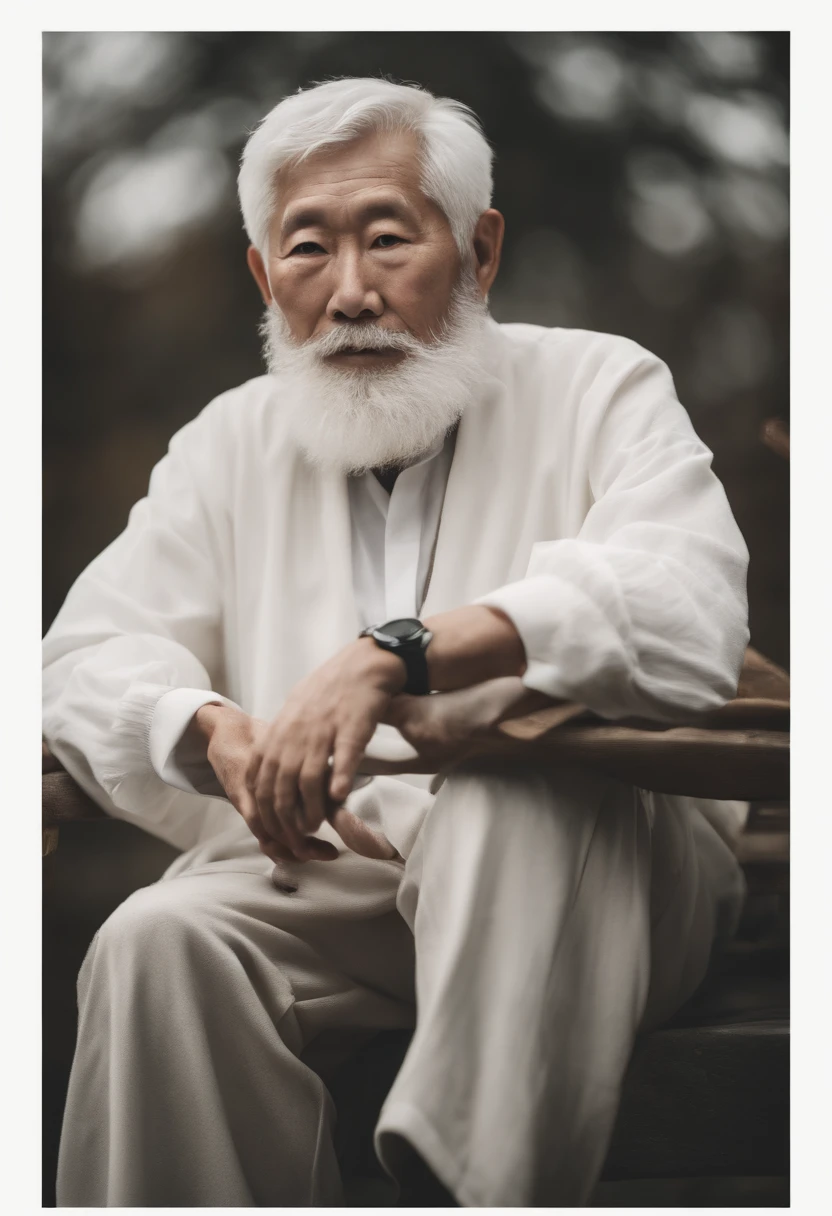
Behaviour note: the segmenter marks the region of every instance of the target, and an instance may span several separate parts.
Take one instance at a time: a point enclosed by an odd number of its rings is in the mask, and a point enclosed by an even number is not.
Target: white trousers
[[[394,1178],[410,1145],[463,1206],[565,1206],[585,1203],[602,1167],[617,1107],[620,1085],[637,1031],[671,1015],[703,978],[714,936],[730,931],[742,901],[742,879],[732,854],[691,800],[652,795],[587,774],[478,767],[448,777],[430,808],[406,863],[370,861],[344,850],[338,860],[285,867],[292,891],[280,889],[244,824],[179,858],[158,883],[134,893],[98,931],[79,974],[79,1031],[60,1145],[58,1206],[324,1206],[344,1203],[333,1143],[334,1107],[320,1075],[328,1050],[340,1059],[377,1029],[415,1026],[414,1038],[376,1127],[376,1151]],[[320,834],[340,844],[326,824]]]

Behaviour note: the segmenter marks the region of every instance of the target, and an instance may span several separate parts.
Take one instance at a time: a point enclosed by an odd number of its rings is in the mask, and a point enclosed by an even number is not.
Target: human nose
[[[381,316],[384,310],[384,305],[381,295],[372,282],[371,269],[358,253],[337,258],[334,267],[336,279],[327,308],[327,316],[334,321],[352,320]]]

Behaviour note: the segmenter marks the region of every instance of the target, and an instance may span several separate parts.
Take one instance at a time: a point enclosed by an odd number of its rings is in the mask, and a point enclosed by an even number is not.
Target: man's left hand
[[[293,689],[281,711],[260,737],[245,776],[265,826],[302,854],[304,840],[349,796],[361,757],[377,726],[387,713],[391,700],[405,685],[406,671],[401,658],[382,650],[368,637],[350,643]]]

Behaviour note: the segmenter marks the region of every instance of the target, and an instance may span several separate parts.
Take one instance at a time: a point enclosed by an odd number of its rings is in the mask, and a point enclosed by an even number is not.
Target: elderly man
[[[664,364],[629,340],[591,332],[494,323],[485,305],[499,266],[504,220],[491,206],[491,154],[472,114],[461,104],[381,80],[337,80],[285,98],[249,138],[238,179],[252,272],[264,300],[268,374],[221,395],[175,436],[123,534],[80,575],[46,640],[45,738],[72,774],[110,813],[143,826],[185,850],[159,882],[132,895],[98,931],[79,975],[79,1031],[58,1169],[60,1205],[187,1206],[336,1205],[345,1201],[334,1149],[328,1070],[381,1028],[416,1027],[412,1043],[380,1116],[374,1144],[386,1171],[400,1183],[421,1175],[465,1206],[571,1205],[586,1202],[603,1162],[635,1033],[675,1011],[701,981],[715,936],[730,931],[742,894],[735,860],[692,800],[644,793],[589,772],[471,763],[430,776],[361,778],[361,757],[386,730],[436,752],[466,725],[442,709],[477,684],[497,715],[506,689],[579,702],[607,718],[685,719],[732,697],[746,643],[745,546]]]

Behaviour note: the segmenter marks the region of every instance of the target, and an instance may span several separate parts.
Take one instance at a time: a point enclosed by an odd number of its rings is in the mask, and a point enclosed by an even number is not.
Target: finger
[[[253,795],[257,809],[267,834],[273,838],[278,838],[283,835],[282,828],[275,811],[274,800],[274,786],[277,770],[277,762],[267,754],[264,758],[258,772],[257,780],[253,791]]]
[[[358,732],[341,732],[336,738],[333,755],[332,776],[329,786],[329,795],[334,802],[341,803],[345,800],[351,791],[357,768],[371,734],[364,735]]]
[[[303,856],[298,856],[286,845],[268,838],[260,843],[260,848],[263,853],[274,860],[288,861],[305,863],[309,861],[326,861],[335,860],[339,855],[338,849],[332,843],[313,837],[304,837]]]
[[[304,837],[304,856],[297,856],[286,844],[268,837],[258,841],[261,852],[275,862],[306,862],[312,860],[328,861],[336,859],[339,855],[337,848],[329,842],[312,837]]]
[[[304,829],[308,832],[315,831],[325,817],[327,808],[326,797],[326,787],[329,777],[328,761],[331,742],[331,737],[327,735],[321,737],[309,747],[298,777],[298,787],[301,799],[298,808]]]
[[[265,840],[260,847],[261,852],[278,866],[289,861],[304,866],[310,861],[336,861],[339,856],[337,848],[327,840],[320,840],[315,837],[307,837],[307,843],[309,851],[309,856],[299,857],[293,854],[292,850],[280,845],[276,845],[274,840]]]
[[[255,795],[257,809],[268,836],[279,841],[291,850],[293,857],[297,860],[308,860],[309,852],[304,843],[303,834],[292,818],[286,819],[277,812],[275,787],[279,771],[268,755],[260,768]]]
[[[315,837],[307,836],[305,839],[305,845],[308,850],[309,854],[305,860],[329,861],[336,860],[339,856],[339,851],[335,845],[328,841]]]
[[[263,824],[254,796],[248,790],[244,790],[238,794],[234,804],[235,808],[244,820],[246,825],[261,845],[266,842],[273,841]]]
[[[269,837],[259,840],[259,847],[261,852],[274,861],[296,861],[295,856],[287,846],[276,840]]]
[[[305,846],[302,856],[296,855],[282,837],[270,835],[263,824],[254,796],[244,789],[239,797],[236,808],[257,840],[261,852],[275,862],[284,861],[304,861],[308,859],[310,852]],[[314,854],[322,860],[330,860],[333,852],[337,857],[337,850],[332,846],[328,846],[332,853],[328,851]]]
[[[311,855],[304,842],[304,832],[294,815],[294,806],[287,808],[285,800],[281,804],[277,792],[281,782],[281,771],[286,760],[282,736],[273,724],[265,733],[256,750],[262,755],[254,786],[254,795],[261,818],[269,835],[290,849],[295,860],[307,860]],[[256,767],[252,761],[249,771],[249,780]],[[289,763],[285,765],[288,772],[293,766]]]
[[[374,831],[353,813],[342,806],[330,810],[329,819],[334,829],[345,843],[352,851],[373,859],[391,860],[401,856],[386,837]]]
[[[275,775],[273,789],[273,803],[275,815],[285,838],[298,856],[306,856],[305,831],[298,813],[298,807],[300,796],[298,785],[300,766],[300,760],[284,756]]]

